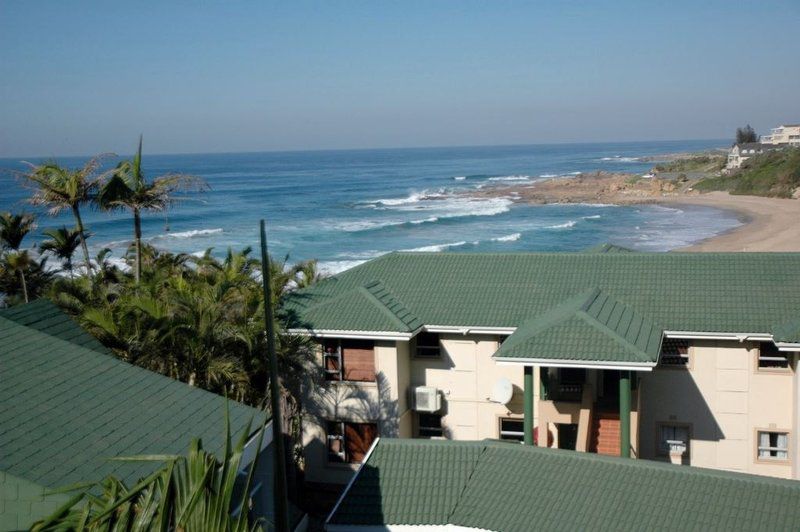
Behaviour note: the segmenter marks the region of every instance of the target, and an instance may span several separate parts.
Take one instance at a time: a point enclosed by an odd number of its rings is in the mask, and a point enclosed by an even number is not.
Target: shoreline
[[[646,179],[634,174],[599,172],[572,177],[561,177],[518,186],[500,186],[482,190],[478,195],[484,197],[506,197],[517,203],[538,204],[605,203],[623,206],[649,204],[672,205],[691,205],[708,207],[735,212],[742,225],[673,251],[734,252],[800,252],[800,200],[760,196],[734,195],[720,191],[700,193],[692,188],[698,178],[678,181],[657,176]]]
[[[734,211],[742,217],[743,225],[713,236],[686,247],[674,250],[685,252],[800,252],[800,205],[799,200],[757,196],[733,195],[726,192],[711,192],[699,195],[674,196],[659,198],[655,203],[674,205],[699,205]]]

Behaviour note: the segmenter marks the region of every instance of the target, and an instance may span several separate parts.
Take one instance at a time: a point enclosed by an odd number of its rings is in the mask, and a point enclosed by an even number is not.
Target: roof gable
[[[587,361],[599,361],[616,363],[655,364],[658,359],[662,330],[627,306],[615,300],[601,290],[594,288],[577,295],[521,326],[504,342],[495,354],[495,358],[509,358]]]

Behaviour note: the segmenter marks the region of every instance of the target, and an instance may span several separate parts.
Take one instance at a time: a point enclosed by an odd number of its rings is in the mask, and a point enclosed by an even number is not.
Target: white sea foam
[[[347,232],[355,232],[366,231],[386,227],[401,225],[406,222],[402,221],[383,221],[361,220],[353,221],[341,222],[333,224],[334,228]]]
[[[513,234],[497,237],[491,239],[492,241],[501,242],[507,242],[516,241],[520,239],[521,237],[521,233],[513,233]]]
[[[613,157],[604,157],[599,160],[609,162],[620,162],[629,163],[638,162],[641,160],[636,157],[626,157],[617,155]]]
[[[204,237],[223,233],[223,228],[215,228],[213,229],[202,229],[171,233],[166,233],[154,236],[149,240],[157,240],[170,238],[181,239],[186,239],[198,237]]]
[[[413,192],[407,196],[402,198],[385,198],[364,202],[363,204],[375,206],[392,207],[414,204],[427,200],[435,199],[444,197],[447,189],[441,188],[439,190],[433,191],[424,190],[420,192]]]
[[[503,176],[491,177],[487,180],[495,182],[510,182],[525,181],[529,181],[531,176],[523,175],[511,175],[507,176]]]
[[[125,273],[131,270],[131,268],[128,264],[123,258],[111,257],[107,257],[106,260],[113,266],[115,266]]]
[[[559,177],[559,174],[545,173],[547,174],[540,174],[539,177],[542,178],[548,179],[551,178]]]
[[[401,251],[416,252],[440,252],[450,248],[463,246],[469,243],[466,241],[459,241],[457,242],[435,245],[423,246],[417,248],[405,249]]]
[[[352,268],[366,262],[366,258],[365,260],[352,260],[330,261],[322,261],[318,263],[318,268],[320,272],[329,275],[333,275]]]
[[[573,220],[571,220],[564,223],[544,227],[547,229],[562,229],[574,227],[577,223],[577,221]]]
[[[596,219],[600,219],[602,216],[598,214],[599,215],[593,215],[583,216],[582,219],[587,220]]]
[[[466,176],[457,176],[453,177],[453,180],[460,181],[466,180]]]
[[[434,223],[440,220],[437,216],[433,216],[428,218],[417,220],[413,220],[408,223],[412,224],[417,225],[425,223]]]

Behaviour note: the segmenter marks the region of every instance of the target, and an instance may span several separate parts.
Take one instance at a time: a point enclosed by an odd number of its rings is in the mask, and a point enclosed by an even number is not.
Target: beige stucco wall
[[[442,346],[442,357],[438,360],[411,358],[411,386],[433,386],[439,389],[443,397],[442,421],[447,437],[459,440],[475,440],[499,437],[499,417],[522,417],[522,402],[523,370],[520,366],[502,365],[495,363],[491,357],[499,346],[497,337],[473,335],[442,335],[440,337]],[[509,379],[514,386],[515,392],[511,402],[507,406],[490,401],[493,385],[502,377]]]
[[[642,406],[640,433],[641,454],[643,458],[667,460],[657,454],[657,423],[662,422],[691,424],[690,465],[790,478],[793,467],[789,464],[763,463],[756,460],[756,429],[791,430],[790,440],[794,439],[793,421],[794,378],[792,372],[784,373],[757,371],[757,344],[722,341],[697,341],[690,349],[689,369],[656,368],[653,372],[642,376],[640,390]]]
[[[486,335],[441,335],[442,355],[441,359],[425,359],[412,357],[409,342],[376,342],[375,355],[377,383],[329,382],[319,388],[306,402],[303,440],[305,451],[307,481],[342,483],[347,482],[357,466],[327,463],[325,421],[334,419],[344,421],[374,421],[378,423],[380,436],[409,438],[416,436],[416,414],[410,407],[410,392],[414,386],[424,385],[438,388],[442,396],[442,421],[446,436],[452,439],[473,440],[499,437],[499,417],[522,417],[523,368],[519,366],[499,365],[490,358],[499,346],[498,337]],[[495,382],[502,377],[508,378],[515,386],[514,398],[507,406],[491,402],[490,397]],[[320,350],[317,355],[320,368],[323,356]],[[538,399],[538,385],[534,391]]]

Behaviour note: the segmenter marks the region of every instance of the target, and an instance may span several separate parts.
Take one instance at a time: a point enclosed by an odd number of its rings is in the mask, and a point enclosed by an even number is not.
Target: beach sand
[[[725,192],[714,192],[705,194],[668,197],[659,199],[657,203],[670,204],[681,204],[702,205],[737,211],[747,223],[740,227],[679,250],[704,252],[721,251],[749,252],[764,251],[800,251],[800,200],[736,195],[731,195]]]

